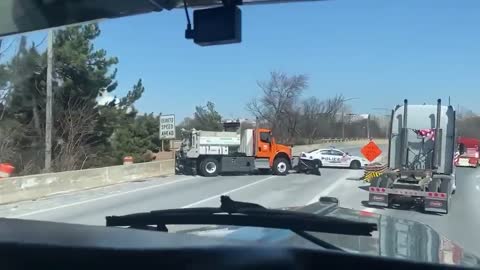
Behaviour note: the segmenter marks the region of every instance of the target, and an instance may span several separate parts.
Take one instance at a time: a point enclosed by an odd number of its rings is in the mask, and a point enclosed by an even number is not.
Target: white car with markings
[[[320,166],[325,167],[342,167],[346,168],[359,169],[365,167],[369,163],[368,160],[358,156],[354,156],[350,155],[346,152],[333,148],[327,149],[317,149],[307,152],[302,152],[300,158],[310,160],[319,160]]]

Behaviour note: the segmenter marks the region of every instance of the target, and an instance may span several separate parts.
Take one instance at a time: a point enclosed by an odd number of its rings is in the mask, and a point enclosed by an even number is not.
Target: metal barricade
[[[386,171],[387,167],[387,165],[385,164],[377,163],[373,163],[365,166],[364,170],[364,174],[363,179],[365,182],[369,182],[373,179],[380,176],[381,175]]]

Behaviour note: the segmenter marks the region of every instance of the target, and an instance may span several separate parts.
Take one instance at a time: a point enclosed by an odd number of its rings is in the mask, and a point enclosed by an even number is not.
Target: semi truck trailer
[[[372,180],[369,189],[369,204],[373,206],[389,207],[393,205],[411,202],[422,207],[425,212],[447,213],[451,203],[451,197],[455,190],[455,176],[454,155],[456,150],[455,133],[455,111],[452,106],[442,106],[440,98],[435,105],[409,105],[407,99],[402,106],[398,105],[391,113],[388,156],[388,167],[384,174]]]
[[[270,171],[277,175],[286,175],[291,167],[292,153],[292,148],[286,145],[278,144],[272,134],[271,130],[263,128],[246,128],[246,129],[235,131],[224,131],[220,132],[196,130],[183,131],[182,135],[183,137],[181,146],[176,155],[176,164],[177,172],[196,175],[199,174],[203,176],[210,177],[223,173],[250,173],[254,171]],[[228,123],[229,129],[232,129],[232,123]]]

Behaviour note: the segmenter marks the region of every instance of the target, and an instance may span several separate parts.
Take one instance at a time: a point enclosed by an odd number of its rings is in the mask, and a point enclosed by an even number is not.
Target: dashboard
[[[176,234],[152,231],[57,223],[51,222],[10,219],[0,219],[0,259],[2,263],[2,269],[126,269],[134,270],[143,269],[227,269],[231,270],[256,269],[353,269],[361,268],[370,269],[410,269],[465,269],[460,267],[411,262],[406,260],[389,259],[380,257],[366,256],[350,253],[318,249],[307,249],[261,244],[252,245],[244,241],[235,241],[184,234]]]

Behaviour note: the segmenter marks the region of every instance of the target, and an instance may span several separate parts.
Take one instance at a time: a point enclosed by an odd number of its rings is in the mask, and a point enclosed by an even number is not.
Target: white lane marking
[[[325,189],[314,197],[313,199],[308,202],[308,204],[311,204],[316,202],[322,197],[329,194],[330,193],[335,189],[342,184],[343,184],[344,180],[343,178],[336,180],[335,182],[331,184]]]
[[[317,202],[321,198],[319,197],[327,196],[334,190],[343,184],[348,183],[347,180],[353,177],[357,174],[357,171],[354,171],[350,170],[347,174],[342,177],[337,178],[337,180],[333,183],[328,186],[308,202],[308,204],[311,204]]]
[[[104,196],[92,199],[77,202],[58,206],[39,210],[30,212],[9,217],[10,218],[19,218],[33,215],[51,211],[66,208],[75,206],[89,203],[101,200],[107,199],[124,195],[137,192],[156,188],[164,186],[191,180],[195,179],[197,177],[189,177],[186,178],[165,183],[145,187],[114,194]]]
[[[215,199],[223,195],[225,195],[244,189],[253,186],[271,179],[277,177],[275,176],[272,176],[265,178],[238,188],[233,189],[219,194],[215,195],[199,201],[186,205],[180,208],[188,208],[201,204],[210,200]]]

